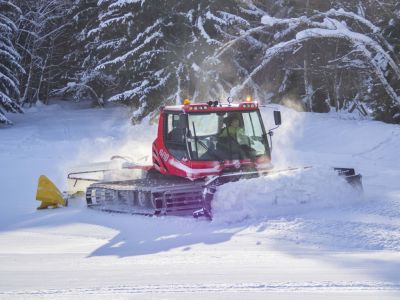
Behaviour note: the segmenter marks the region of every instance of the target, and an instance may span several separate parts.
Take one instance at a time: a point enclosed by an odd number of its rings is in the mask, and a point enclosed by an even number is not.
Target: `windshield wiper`
[[[192,123],[194,137],[195,145],[196,154],[196,158],[199,159],[198,151],[197,138],[195,126],[194,120]]]

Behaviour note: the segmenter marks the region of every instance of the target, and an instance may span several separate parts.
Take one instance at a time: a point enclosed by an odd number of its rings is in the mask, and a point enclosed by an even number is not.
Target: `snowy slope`
[[[153,218],[102,213],[88,210],[81,199],[74,200],[68,208],[36,212],[35,190],[38,176],[45,173],[60,187],[65,188],[65,175],[71,166],[85,162],[106,160],[113,154],[123,154],[135,157],[149,155],[156,128],[149,125],[129,126],[127,112],[117,107],[102,110],[89,108],[82,104],[76,107],[61,102],[41,109],[32,108],[23,116],[13,116],[15,127],[0,130],[0,185],[2,208],[0,214],[0,298],[153,298],[179,299],[196,298],[264,298],[292,299],[299,296],[315,299],[325,298],[332,299],[398,299],[400,294],[400,160],[397,155],[400,144],[400,127],[367,120],[359,120],[347,115],[300,113],[281,107],[284,125],[275,132],[273,157],[276,167],[307,165],[319,166],[310,170],[226,184],[218,192],[214,203],[215,219],[211,222],[186,218],[167,217]],[[330,172],[329,166],[354,167],[363,174],[364,193],[361,197]],[[263,113],[266,126],[270,127],[271,108],[264,108]]]

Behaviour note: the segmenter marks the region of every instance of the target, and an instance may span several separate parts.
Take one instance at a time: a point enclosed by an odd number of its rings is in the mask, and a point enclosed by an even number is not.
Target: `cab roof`
[[[190,113],[214,112],[219,112],[242,111],[251,111],[258,110],[258,102],[241,102],[239,103],[218,103],[217,105],[205,103],[199,103],[187,104],[171,106],[167,106],[163,108],[163,110]]]

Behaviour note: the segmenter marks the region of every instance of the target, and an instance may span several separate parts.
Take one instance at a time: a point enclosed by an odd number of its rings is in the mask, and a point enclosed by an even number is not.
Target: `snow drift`
[[[218,223],[220,222],[233,223],[245,220],[250,221],[258,221],[273,218],[299,215],[308,211],[318,209],[327,210],[352,204],[361,199],[361,194],[350,185],[342,178],[337,175],[332,169],[324,168],[309,169],[285,172],[258,178],[229,183],[220,187],[217,192],[213,203],[214,221]]]

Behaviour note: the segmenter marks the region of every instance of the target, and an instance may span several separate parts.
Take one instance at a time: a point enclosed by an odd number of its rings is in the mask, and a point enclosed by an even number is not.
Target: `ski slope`
[[[71,298],[96,299],[100,298],[169,299],[205,298],[220,299],[267,299],[291,299],[295,298],[322,299],[400,299],[400,173],[400,126],[362,119],[349,115],[301,113],[282,107],[283,125],[275,131],[273,142],[273,160],[276,167],[313,165],[312,169],[223,185],[218,191],[213,206],[215,217],[212,222],[188,218],[168,217],[153,218],[96,212],[86,208],[83,199],[73,199],[67,208],[37,211],[36,186],[39,175],[45,174],[61,188],[66,188],[65,178],[69,168],[82,163],[107,160],[116,153],[138,158],[151,155],[151,143],[156,133],[156,126],[145,123],[134,127],[129,125],[129,113],[121,108],[93,109],[84,103],[76,104],[58,102],[50,106],[29,108],[24,115],[12,115],[15,126],[0,130],[0,195],[2,207],[0,214],[0,299]],[[353,167],[363,175],[364,194],[358,194],[330,171],[330,167]],[[263,116],[267,128],[271,128],[272,108],[263,108]]]

